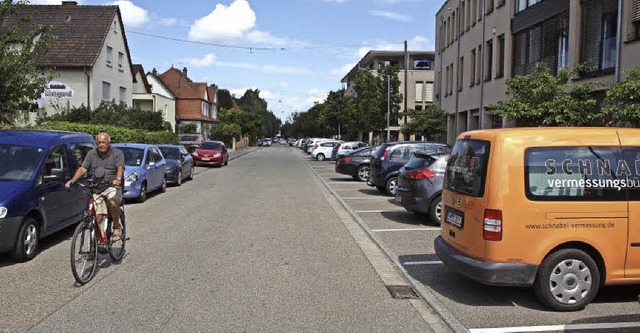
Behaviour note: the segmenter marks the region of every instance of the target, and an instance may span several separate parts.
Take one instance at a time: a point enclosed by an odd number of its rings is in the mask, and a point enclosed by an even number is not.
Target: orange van
[[[470,131],[459,134],[446,169],[442,199],[443,207],[441,233],[434,243],[436,253],[447,267],[471,279],[487,285],[532,287],[537,298],[549,308],[560,311],[581,310],[594,299],[601,285],[628,284],[640,283],[640,130],[627,128],[513,128]]]

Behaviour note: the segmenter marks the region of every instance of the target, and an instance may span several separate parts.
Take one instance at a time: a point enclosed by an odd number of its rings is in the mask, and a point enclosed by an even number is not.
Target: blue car
[[[165,170],[166,162],[161,152],[158,147],[154,145],[130,143],[118,143],[111,146],[119,149],[123,152],[125,161],[125,176],[124,193],[123,195],[125,199],[133,199],[141,203],[145,201],[148,193],[158,190],[162,192],[166,192],[167,186],[167,182]]]
[[[0,130],[0,252],[10,252],[14,260],[19,262],[30,260],[36,256],[40,239],[78,222],[82,217],[88,200],[81,189],[66,189],[64,185],[73,175],[82,162],[87,153],[96,146],[94,138],[88,134],[58,131],[14,130]]]

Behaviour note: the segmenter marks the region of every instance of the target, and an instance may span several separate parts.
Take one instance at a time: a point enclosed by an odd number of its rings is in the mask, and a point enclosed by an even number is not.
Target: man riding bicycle
[[[95,205],[96,215],[98,223],[102,223],[105,215],[109,213],[113,222],[113,231],[112,240],[116,241],[120,239],[121,235],[120,212],[119,207],[123,197],[123,180],[125,165],[124,160],[124,156],[121,150],[111,147],[111,137],[105,132],[101,132],[96,137],[97,149],[92,149],[86,156],[82,164],[77,170],[72,178],[65,185],[66,188],[70,188],[72,184],[82,177],[91,169],[94,181],[101,179],[111,185],[99,193],[93,194]]]

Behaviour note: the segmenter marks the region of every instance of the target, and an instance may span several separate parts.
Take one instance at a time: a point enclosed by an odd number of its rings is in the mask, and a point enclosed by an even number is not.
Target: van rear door
[[[629,215],[627,249],[627,254],[625,262],[625,278],[640,278],[640,136],[636,135],[627,135],[623,132],[620,136],[623,158],[629,168],[629,174],[627,178],[628,203]]]
[[[442,217],[441,234],[444,240],[452,247],[464,254],[481,260],[485,253],[485,241],[483,237],[483,226],[485,210],[488,199],[485,195],[485,186],[488,174],[491,143],[488,139],[465,138],[457,140],[452,150],[445,173],[444,188],[442,199],[444,209]]]

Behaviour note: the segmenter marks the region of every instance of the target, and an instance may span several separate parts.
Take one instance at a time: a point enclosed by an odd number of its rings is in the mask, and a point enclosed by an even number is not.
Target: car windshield
[[[118,150],[119,149],[123,152],[126,166],[140,166],[143,162],[144,154],[144,150],[140,148],[124,147],[118,147]]]
[[[220,150],[222,149],[222,145],[220,143],[212,142],[205,142],[201,144],[199,148],[201,149],[212,150]]]
[[[43,155],[44,148],[27,146],[4,144],[0,144],[0,161],[4,161],[0,165],[0,181],[4,182],[25,181],[31,179]]]
[[[180,158],[179,148],[167,147],[159,147],[159,148],[165,159],[174,159],[176,160]]]

